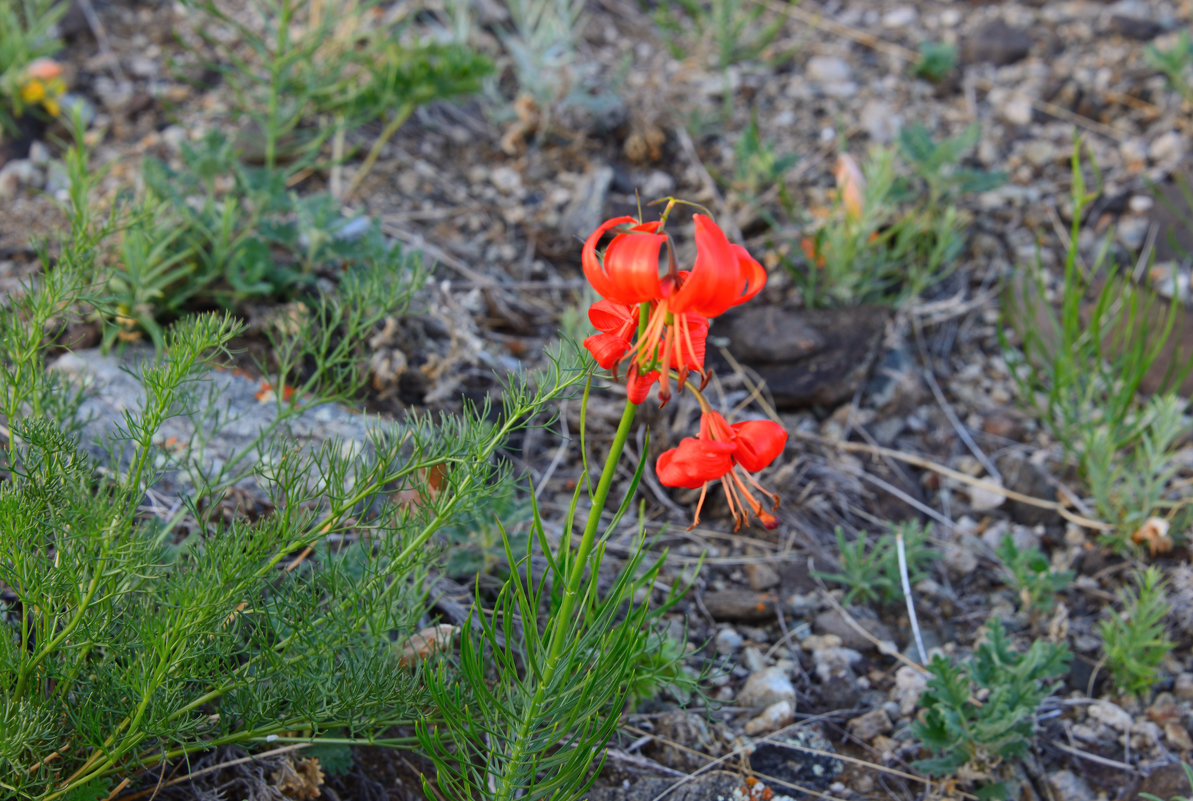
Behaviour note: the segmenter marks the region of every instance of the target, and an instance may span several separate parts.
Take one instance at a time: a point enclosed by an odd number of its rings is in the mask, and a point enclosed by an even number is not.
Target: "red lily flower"
[[[633,341],[639,322],[637,308],[602,299],[590,306],[589,321],[601,332],[587,337],[583,343],[601,367],[612,370],[616,378],[618,366],[627,352],[634,350]],[[691,370],[702,371],[708,330],[708,320],[693,313],[686,313],[684,322],[690,334],[690,347],[672,352],[669,369],[685,373]],[[627,385],[629,397],[633,403],[642,403],[648,394],[651,386],[659,377],[659,370],[640,371],[636,361],[629,367]]]
[[[670,399],[670,365],[677,364],[681,383],[689,370],[703,371],[703,336],[708,320],[755,296],[766,283],[765,269],[740,246],[730,244],[721,229],[705,215],[694,215],[697,255],[691,270],[679,271],[667,235],[656,233],[661,222],[639,223],[629,216],[610,219],[597,228],[583,246],[582,263],[588,281],[606,301],[628,307],[650,302],[650,314],[644,334],[621,355],[630,351],[639,375],[658,372],[661,403]],[[616,234],[600,257],[595,246],[609,230],[630,224],[634,225]],[[662,277],[659,273],[660,252],[665,243],[668,247],[668,270]]]
[[[728,425],[722,414],[709,410],[701,415],[699,438],[684,438],[678,447],[667,450],[657,459],[656,472],[663,485],[694,489],[700,487],[701,493],[691,528],[699,524],[699,516],[710,482],[719,480],[724,489],[735,523],[735,532],[753,516],[766,528],[773,530],[779,523],[772,513],[779,505],[779,496],[762,488],[750,474],[766,467],[784,450],[788,433],[779,425],[771,421],[753,420]],[[770,512],[765,510],[750,488],[774,500]]]

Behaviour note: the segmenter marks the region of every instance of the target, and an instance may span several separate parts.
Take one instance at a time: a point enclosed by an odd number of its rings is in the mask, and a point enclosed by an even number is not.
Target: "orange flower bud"
[[[855,161],[847,154],[841,154],[838,159],[834,171],[840,198],[847,215],[851,218],[857,220],[863,216],[866,182],[861,170]]]
[[[42,57],[34,60],[27,66],[25,71],[27,76],[32,79],[43,81],[51,81],[62,76],[64,69],[62,65],[51,59]]]

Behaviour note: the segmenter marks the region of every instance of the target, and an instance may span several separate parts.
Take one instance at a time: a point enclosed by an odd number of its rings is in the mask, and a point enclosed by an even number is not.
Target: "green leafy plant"
[[[1164,619],[1169,610],[1165,589],[1165,583],[1158,568],[1150,566],[1145,570],[1135,575],[1135,589],[1124,588],[1118,593],[1122,609],[1119,614],[1113,614],[1100,625],[1106,662],[1117,685],[1122,691],[1132,695],[1142,695],[1158,680],[1158,671],[1164,659],[1175,646],[1165,635]]]
[[[841,572],[813,572],[816,577],[846,586],[845,603],[892,603],[902,599],[903,595],[896,544],[896,532],[901,532],[904,539],[909,581],[914,583],[926,577],[926,568],[937,558],[937,552],[928,546],[931,528],[915,521],[892,525],[891,530],[878,537],[872,547],[868,547],[868,534],[862,530],[851,544],[847,539],[841,527],[835,528]]]
[[[1172,87],[1177,90],[1186,101],[1193,100],[1193,40],[1188,31],[1182,31],[1179,37],[1170,49],[1162,50],[1154,45],[1149,45],[1145,51],[1145,58],[1149,65],[1163,73]]]
[[[38,102],[29,91],[31,78],[27,70],[37,59],[48,57],[60,49],[62,45],[56,34],[56,25],[68,8],[51,0],[7,0],[0,4],[0,133],[16,131],[15,120]]]
[[[1084,211],[1098,191],[1087,191],[1078,142],[1071,157],[1073,214],[1059,309],[1041,300],[1048,296],[1043,270],[1038,263],[1031,272],[1016,279],[1006,297],[1004,321],[1021,336],[1020,348],[1011,347],[1006,329],[1002,333],[1003,348],[1024,402],[1032,406],[1041,422],[1076,465],[1090,487],[1098,513],[1111,526],[1102,539],[1122,552],[1133,551],[1132,535],[1144,521],[1162,509],[1176,515],[1181,502],[1163,498],[1176,463],[1176,441],[1183,427],[1183,403],[1173,391],[1193,367],[1193,357],[1171,361],[1159,380],[1151,401],[1141,401],[1140,389],[1147,377],[1156,375],[1179,314],[1177,300],[1167,301],[1139,286],[1116,265],[1107,260],[1111,238],[1104,239],[1089,269],[1083,268],[1078,248]]]
[[[1009,582],[1018,592],[1022,605],[1033,613],[1050,611],[1055,601],[1055,595],[1069,586],[1075,577],[1075,572],[1070,570],[1058,571],[1054,570],[1043,552],[1034,546],[1024,551],[1019,549],[1011,536],[1006,535],[995,552],[1003,562]]]
[[[1024,755],[1035,729],[1034,718],[1041,704],[1059,685],[1047,681],[1065,673],[1071,655],[1066,646],[1037,640],[1023,653],[1012,650],[1002,623],[995,618],[987,625],[985,638],[976,646],[970,659],[959,665],[937,654],[928,666],[931,677],[919,701],[924,713],[912,725],[912,731],[935,756],[914,763],[914,767],[934,776],[950,776],[966,767],[970,775],[985,776],[979,798],[1011,798],[1006,783],[994,780],[1000,762]]]
[[[935,83],[941,82],[956,69],[958,55],[956,46],[950,43],[932,41],[920,42],[919,49],[919,58],[911,67],[913,75]]]
[[[807,260],[803,266],[789,258],[786,263],[809,305],[880,303],[900,304],[918,296],[951,273],[962,251],[967,220],[956,203],[963,194],[984,191],[1002,182],[1003,175],[960,166],[961,157],[976,143],[978,130],[975,124],[958,136],[935,142],[921,125],[901,129],[898,148],[874,147],[861,167],[844,155],[837,164],[838,201],[812,234],[801,239],[800,248]]]

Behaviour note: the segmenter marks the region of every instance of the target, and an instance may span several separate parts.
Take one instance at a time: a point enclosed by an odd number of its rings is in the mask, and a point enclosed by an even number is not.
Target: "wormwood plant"
[[[962,157],[976,144],[979,133],[976,123],[955,137],[934,141],[926,129],[917,124],[900,129],[897,148],[875,147],[860,167],[849,155],[842,155],[835,169],[838,191],[835,206],[812,234],[799,242],[808,264],[786,263],[809,305],[852,304],[876,302],[900,304],[916,297],[950,274],[963,248],[967,221],[956,203],[964,194],[985,191],[1003,182],[1003,175],[961,166]]]
[[[1073,581],[1075,574],[1072,570],[1057,571],[1053,569],[1046,555],[1035,546],[1022,551],[1008,534],[1003,538],[995,554],[1002,560],[1010,586],[1018,591],[1021,604],[1034,615],[1050,611],[1055,601],[1056,594],[1062,591]]]
[[[868,533],[862,530],[851,544],[847,539],[844,532],[839,526],[835,530],[842,572],[813,572],[820,579],[844,585],[847,589],[844,600],[847,605],[855,602],[888,604],[902,599],[903,595],[896,544],[896,532],[902,532],[904,539],[909,580],[913,584],[926,576],[925,568],[936,558],[937,553],[927,545],[932,526],[924,526],[918,520],[892,525],[890,531],[884,533],[868,548]]]
[[[1011,348],[1006,330],[1000,335],[1023,401],[1033,407],[1039,419],[1087,481],[1100,517],[1114,527],[1102,540],[1121,551],[1133,551],[1132,534],[1153,514],[1181,515],[1182,502],[1165,499],[1168,482],[1176,468],[1176,441],[1185,425],[1184,403],[1174,391],[1193,365],[1193,357],[1170,361],[1151,400],[1142,401],[1139,391],[1146,377],[1156,373],[1178,315],[1177,300],[1168,302],[1142,288],[1107,258],[1111,238],[1104,239],[1091,265],[1083,267],[1077,247],[1085,208],[1097,196],[1097,190],[1087,191],[1078,141],[1071,157],[1073,215],[1059,310],[1041,299],[1048,297],[1040,264],[1007,292],[1004,319],[1021,337],[1020,349]]]
[[[1137,696],[1146,692],[1158,680],[1158,669],[1175,644],[1165,636],[1164,619],[1169,610],[1163,578],[1158,567],[1150,566],[1145,570],[1135,575],[1135,590],[1125,587],[1120,590],[1119,596],[1122,607],[1120,614],[1111,614],[1100,626],[1106,662],[1117,685],[1122,691]]]
[[[967,662],[957,665],[940,655],[934,656],[928,668],[932,675],[919,701],[924,713],[912,726],[913,732],[935,756],[912,764],[932,776],[963,775],[982,784],[979,798],[1008,798],[1010,789],[1004,781],[995,781],[1000,763],[1024,755],[1034,733],[1034,717],[1042,702],[1060,686],[1047,680],[1064,674],[1071,656],[1066,645],[1037,640],[1022,654],[1011,648],[1001,621],[994,619],[986,626],[986,635]]]

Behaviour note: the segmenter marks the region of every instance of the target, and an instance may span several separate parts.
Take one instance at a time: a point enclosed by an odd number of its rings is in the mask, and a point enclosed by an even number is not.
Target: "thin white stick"
[[[926,652],[922,638],[911,593],[903,534],[901,530],[896,530],[896,546],[902,587],[912,630],[920,659],[922,664],[927,664]]]

